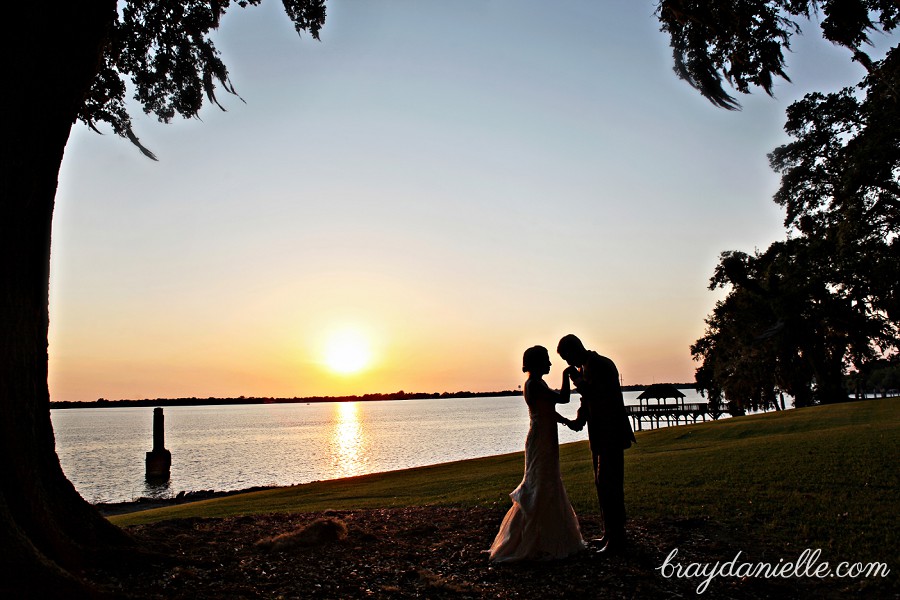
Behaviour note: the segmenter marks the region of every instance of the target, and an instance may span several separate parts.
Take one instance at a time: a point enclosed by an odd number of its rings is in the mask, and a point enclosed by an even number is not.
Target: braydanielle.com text
[[[656,568],[664,578],[703,578],[696,590],[698,594],[703,594],[715,577],[730,577],[735,578],[758,577],[770,579],[776,578],[813,577],[821,579],[833,577],[844,578],[884,577],[891,573],[886,563],[876,562],[867,563],[855,562],[839,562],[833,569],[828,561],[819,561],[821,549],[805,549],[795,562],[786,562],[782,557],[777,563],[765,562],[738,562],[743,551],[738,551],[732,560],[723,562],[707,563],[694,562],[686,564],[674,561],[679,551],[676,547],[669,554],[661,566]]]

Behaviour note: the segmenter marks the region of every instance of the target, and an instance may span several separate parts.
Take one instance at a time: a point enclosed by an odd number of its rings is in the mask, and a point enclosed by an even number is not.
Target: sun
[[[370,345],[367,339],[356,330],[347,329],[333,333],[329,338],[325,348],[325,362],[329,369],[338,374],[349,375],[357,373],[365,369],[371,361]]]

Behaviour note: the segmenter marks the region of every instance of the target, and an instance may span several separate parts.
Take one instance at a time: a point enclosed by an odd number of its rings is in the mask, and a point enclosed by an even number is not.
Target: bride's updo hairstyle
[[[541,366],[545,361],[549,361],[549,357],[548,350],[544,347],[539,345],[528,348],[523,355],[523,365],[522,370],[527,373],[533,371]]]

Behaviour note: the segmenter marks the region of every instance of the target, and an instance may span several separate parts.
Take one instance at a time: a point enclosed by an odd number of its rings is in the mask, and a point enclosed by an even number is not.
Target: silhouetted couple
[[[587,423],[593,462],[594,478],[604,526],[604,536],[595,542],[600,552],[611,554],[619,552],[625,547],[624,451],[635,440],[625,412],[617,368],[611,360],[585,348],[577,337],[570,334],[560,340],[556,351],[570,365],[564,370],[560,392],[553,391],[542,378],[550,371],[551,364],[547,348],[535,345],[524,352],[523,371],[529,374],[524,386],[524,398],[529,410],[530,425],[525,444],[525,472],[522,482],[510,495],[513,505],[504,518],[490,550],[491,561],[505,561],[563,558],[582,550],[586,545],[582,537],[577,517],[568,498],[560,473],[557,422],[579,432]],[[575,420],[567,419],[556,412],[556,405],[569,402],[570,380],[582,397]]]

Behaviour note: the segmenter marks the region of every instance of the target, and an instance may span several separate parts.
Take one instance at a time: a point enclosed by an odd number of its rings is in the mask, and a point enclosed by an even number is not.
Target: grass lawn
[[[886,561],[893,571],[898,568],[898,462],[900,446],[900,399],[881,399],[793,410],[637,433],[638,444],[626,452],[626,503],[630,516],[647,522],[669,519],[707,519],[732,529],[736,536],[751,535],[777,550],[822,549],[825,561]],[[520,481],[523,470],[523,453],[505,455],[244,494],[110,517],[111,521],[122,526],[189,517],[214,517],[251,514],[437,505],[452,506],[507,506],[509,493]],[[590,453],[585,441],[561,446],[561,463],[564,480],[577,513],[590,514],[598,511],[591,473]]]

